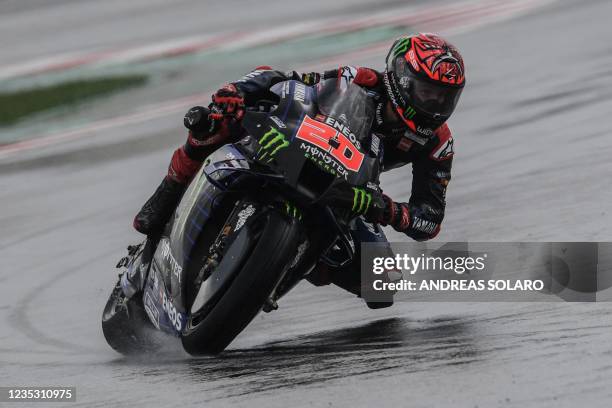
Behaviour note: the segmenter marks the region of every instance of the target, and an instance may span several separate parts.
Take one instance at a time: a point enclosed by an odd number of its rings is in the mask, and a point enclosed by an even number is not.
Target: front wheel
[[[185,350],[192,355],[213,354],[223,351],[233,340],[256,316],[291,263],[295,256],[300,236],[298,225],[295,221],[275,212],[268,212],[260,225],[261,233],[246,261],[214,306],[204,317],[199,317],[197,325],[194,327],[189,324],[182,337],[182,343]],[[209,279],[215,276],[214,271]]]

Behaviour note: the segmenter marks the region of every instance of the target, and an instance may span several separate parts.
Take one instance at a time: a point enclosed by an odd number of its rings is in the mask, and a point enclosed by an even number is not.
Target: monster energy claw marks
[[[299,220],[301,220],[302,216],[301,212],[296,206],[291,203],[287,201],[285,201],[285,210],[286,214],[290,216]]]
[[[269,163],[273,160],[278,151],[289,146],[289,142],[287,141],[286,136],[275,128],[271,127],[269,131],[264,134],[259,140],[260,148],[257,153],[259,160],[263,161],[267,158],[266,162]]]
[[[359,214],[365,214],[369,208],[372,200],[372,195],[364,190],[364,189],[353,187],[354,194],[352,212]]]
[[[403,38],[399,40],[398,40],[396,44],[393,48],[391,52],[392,57],[395,58],[399,55],[404,54],[408,49],[410,45],[410,39],[408,38]]]

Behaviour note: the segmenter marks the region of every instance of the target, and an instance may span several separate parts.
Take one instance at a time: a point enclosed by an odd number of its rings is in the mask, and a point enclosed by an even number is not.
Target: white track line
[[[388,16],[389,20],[406,25],[410,24],[417,29],[425,29],[433,31],[441,31],[445,34],[469,31],[487,24],[508,19],[525,13],[532,9],[552,3],[557,0],[516,0],[512,1],[476,1],[462,2],[466,9],[460,10],[456,7],[444,7],[446,13],[441,13],[441,6],[419,11],[418,16]],[[209,98],[210,92],[205,92],[161,103],[146,106],[140,111],[126,115],[96,121],[79,128],[42,137],[0,146],[0,159],[15,155],[23,151],[78,139],[98,131],[145,122],[145,121],[181,112],[190,106],[201,103]],[[337,55],[317,62],[301,68],[306,71],[313,70],[341,63],[346,60],[362,58],[382,53],[389,47],[388,40],[359,50]],[[238,40],[242,33],[226,37],[228,41],[227,46],[231,46],[232,41]],[[193,43],[184,42],[181,47],[193,47]],[[119,54],[114,54],[112,58],[121,58]],[[357,21],[352,27],[361,27]],[[167,48],[162,47],[165,52],[169,52]],[[378,18],[383,21],[383,14]],[[304,27],[299,27],[299,32]],[[270,37],[266,37],[268,42]]]
[[[31,61],[0,67],[0,80],[69,69],[82,66],[95,65],[104,65],[156,59],[171,56],[199,52],[210,49],[238,49],[258,45],[275,43],[314,34],[329,34],[355,31],[377,26],[422,24],[430,21],[451,20],[463,15],[477,14],[489,10],[502,10],[528,1],[524,0],[469,0],[448,4],[429,6],[413,6],[390,10],[384,10],[362,17],[357,17],[350,20],[336,18],[289,24],[269,29],[265,29],[248,32],[236,32],[217,35],[185,37],[153,44],[123,49],[108,50],[92,53],[71,53],[42,58]],[[542,1],[530,1],[535,6]]]

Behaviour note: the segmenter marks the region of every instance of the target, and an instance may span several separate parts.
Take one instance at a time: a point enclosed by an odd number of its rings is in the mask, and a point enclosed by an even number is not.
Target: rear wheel
[[[104,309],[102,317],[102,327],[103,333],[108,344],[115,350],[120,353],[125,355],[136,354],[154,350],[158,348],[158,344],[153,338],[152,332],[153,327],[148,318],[142,304],[141,297],[137,296],[127,299],[123,294],[119,281],[110,296]]]
[[[198,316],[197,324],[191,325],[191,318],[182,337],[183,348],[189,353],[194,355],[219,353],[225,349],[233,340],[253,319],[261,309],[272,291],[294,258],[299,241],[299,228],[295,222],[276,212],[269,212],[257,224],[261,232],[245,262],[231,282],[220,295],[217,302],[205,316]],[[214,279],[214,271],[209,279]]]

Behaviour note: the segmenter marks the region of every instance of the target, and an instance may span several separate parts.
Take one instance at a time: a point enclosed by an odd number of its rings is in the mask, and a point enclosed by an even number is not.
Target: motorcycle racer
[[[208,107],[196,106],[188,111],[183,121],[188,131],[187,142],[173,153],[167,174],[153,195],[144,205],[133,221],[135,229],[153,239],[159,236],[175,209],[188,184],[209,155],[224,144],[235,142],[245,135],[239,123],[246,109],[255,109],[262,104],[274,104],[275,95],[269,89],[277,83],[292,79],[312,86],[323,79],[336,78],[347,83],[351,82],[368,90],[376,102],[376,116],[371,130],[381,141],[383,152],[383,172],[412,163],[413,180],[410,201],[398,202],[383,193],[374,196],[369,210],[357,222],[353,235],[357,242],[386,241],[379,225],[388,225],[418,241],[430,240],[439,233],[445,212],[445,192],[450,179],[453,156],[453,138],[446,122],[453,113],[465,84],[465,71],[462,57],[455,47],[435,34],[422,33],[401,37],[394,42],[386,58],[386,66],[383,72],[364,67],[343,66],[321,73],[282,72],[266,66],[259,67],[239,80],[224,86],[212,95],[212,102]],[[350,265],[351,273],[328,272],[322,267],[310,279],[314,284],[333,283],[359,295],[359,265]]]

